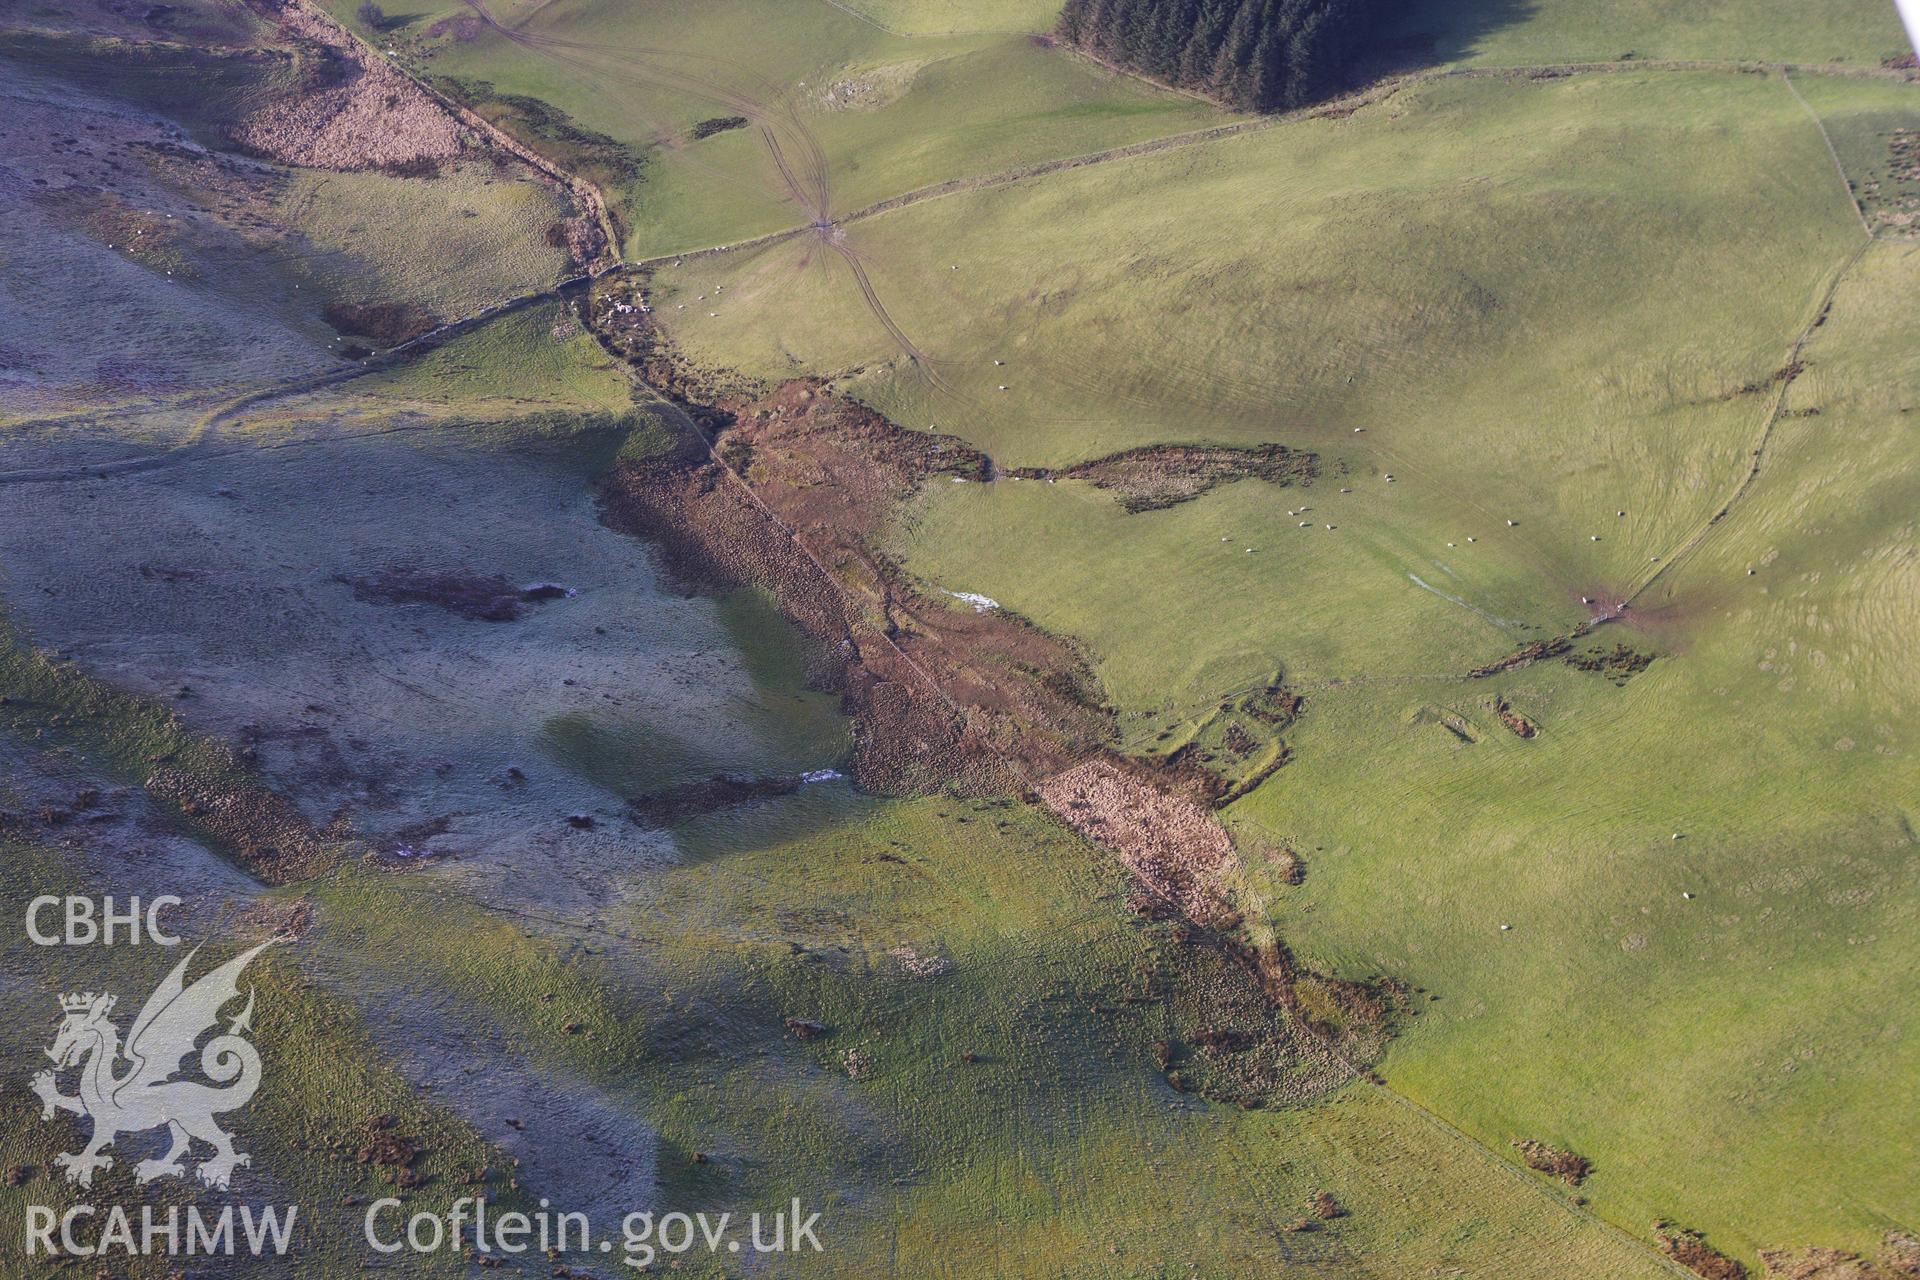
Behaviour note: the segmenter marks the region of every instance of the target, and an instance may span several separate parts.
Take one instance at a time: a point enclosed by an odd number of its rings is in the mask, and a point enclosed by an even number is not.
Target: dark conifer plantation
[[[1377,0],[1067,0],[1058,31],[1064,39],[1104,60],[1129,67],[1161,81],[1202,92],[1243,110],[1290,109],[1325,97],[1338,87],[1345,67],[1374,20]]]

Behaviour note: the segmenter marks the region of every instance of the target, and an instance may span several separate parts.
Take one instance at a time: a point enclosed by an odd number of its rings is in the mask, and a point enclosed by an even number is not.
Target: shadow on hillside
[[[1536,12],[1535,0],[1415,0],[1402,14],[1385,22],[1372,50],[1356,66],[1356,72],[1363,81],[1472,60],[1482,52],[1482,39],[1491,32],[1526,20]]]

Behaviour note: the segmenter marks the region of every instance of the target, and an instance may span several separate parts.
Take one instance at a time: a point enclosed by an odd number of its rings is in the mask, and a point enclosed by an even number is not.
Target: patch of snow
[[[970,605],[977,614],[997,609],[1001,607],[998,602],[982,594],[970,592],[943,591],[943,593],[951,597],[962,601]]]

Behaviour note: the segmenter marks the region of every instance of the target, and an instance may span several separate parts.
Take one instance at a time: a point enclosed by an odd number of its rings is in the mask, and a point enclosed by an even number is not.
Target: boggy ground
[[[723,425],[711,444],[690,424],[667,453],[618,465],[605,488],[605,518],[613,527],[660,542],[672,573],[689,586],[757,585],[771,592],[786,614],[835,656],[836,668],[818,674],[840,692],[855,724],[854,773],[863,786],[881,793],[925,792],[951,786],[976,794],[999,794],[1056,771],[1112,736],[1108,712],[1095,698],[1084,661],[1071,645],[1004,613],[967,611],[923,592],[873,549],[876,534],[901,503],[932,478],[982,479],[989,465],[985,456],[948,438],[903,431],[873,411],[834,395],[817,382],[794,379],[761,395],[727,392],[708,405],[708,419]]]
[[[263,878],[278,883],[314,874],[346,833],[383,853],[460,856],[445,873],[471,880],[516,882],[522,897],[582,906],[607,897],[608,880],[667,857],[667,837],[636,827],[590,756],[659,787],[727,771],[788,775],[835,766],[844,746],[826,699],[762,694],[738,658],[725,657],[727,625],[710,602],[660,593],[648,550],[600,526],[587,488],[581,438],[495,452],[458,447],[426,426],[368,436],[311,421],[296,444],[215,454],[149,473],[11,488],[0,521],[0,549],[25,589],[8,594],[13,620],[32,641],[58,644],[88,672],[163,706],[183,726],[220,741],[222,758],[195,770],[153,748],[128,753],[127,772]],[[52,706],[63,667],[21,656],[0,725]],[[72,432],[44,449],[16,440],[8,458],[31,465],[75,446]]]

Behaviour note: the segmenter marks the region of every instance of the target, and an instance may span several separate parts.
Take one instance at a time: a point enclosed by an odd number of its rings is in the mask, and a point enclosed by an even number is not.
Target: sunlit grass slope
[[[889,311],[928,356],[949,395],[893,350],[839,264],[792,244],[660,272],[658,310],[694,358],[762,373],[850,370],[844,383],[914,427],[936,426],[978,442],[1004,464],[1056,464],[1159,441],[1280,442],[1321,451],[1324,477],[1307,491],[1244,485],[1183,511],[1138,518],[1059,486],[958,487],[934,495],[909,538],[910,564],[947,585],[980,591],[1092,642],[1126,702],[1147,690],[1198,700],[1286,663],[1322,676],[1461,668],[1505,652],[1520,620],[1562,629],[1586,614],[1578,599],[1622,589],[1721,501],[1767,411],[1765,388],[1825,282],[1862,235],[1813,124],[1777,78],[1663,73],[1536,82],[1472,81],[1421,87],[1345,121],[1313,121],[928,202],[847,229]],[[1166,569],[1151,575],[1110,571],[1114,545]],[[1144,624],[1120,601],[1164,603],[1167,625]],[[1203,608],[1221,623],[1193,637],[1177,620]],[[1167,689],[1169,670],[1196,683]]]
[[[627,144],[643,156],[643,178],[615,195],[617,211],[631,228],[625,249],[639,258],[726,242],[805,222],[815,212],[793,202],[755,128],[735,128],[694,139],[690,131],[701,121],[741,116],[771,120],[810,201],[825,193],[827,211],[840,215],[915,187],[1150,138],[1217,122],[1213,110],[1184,96],[1166,93],[1010,33],[923,38],[896,37],[835,7],[742,0],[695,6],[566,0],[526,14],[522,29],[534,45],[517,44],[489,31],[470,41],[433,41],[422,65],[427,74],[487,82],[499,93],[535,97],[563,111],[579,125]],[[825,162],[827,182],[819,184],[807,137]],[[510,6],[495,16],[516,21]]]
[[[495,416],[530,414],[551,410],[617,412],[633,404],[634,386],[623,367],[610,358],[580,325],[566,302],[545,301],[493,318],[412,359],[405,360],[331,392],[323,403],[369,401],[404,402],[441,407],[459,414],[483,411]]]
[[[553,193],[524,170],[503,172],[478,161],[448,166],[433,180],[401,178],[375,171],[352,173],[303,170],[293,173],[279,211],[307,240],[298,255],[303,284],[351,302],[406,300],[445,320],[471,314],[486,306],[546,286],[567,272],[567,254],[551,245],[545,235],[565,211]]]

